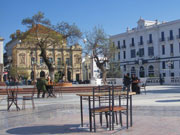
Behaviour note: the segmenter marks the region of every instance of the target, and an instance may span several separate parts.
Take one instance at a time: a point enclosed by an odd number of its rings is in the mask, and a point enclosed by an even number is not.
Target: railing
[[[138,45],[143,45],[143,42],[138,42]]]
[[[148,39],[147,44],[152,44],[153,42],[153,40],[149,40]]]
[[[161,85],[159,84],[166,85],[180,85],[180,76],[178,77],[162,77],[161,79],[158,77],[150,77],[140,78],[140,80],[144,83],[146,83],[146,85]],[[115,85],[123,85],[123,78],[106,78],[107,84],[112,85],[112,84]],[[99,85],[103,84],[102,79],[93,80],[96,82],[93,82],[97,85]]]
[[[173,35],[172,37],[168,37],[168,41],[170,41],[174,39]]]
[[[165,40],[165,38],[160,38],[159,40],[160,42],[164,42]]]

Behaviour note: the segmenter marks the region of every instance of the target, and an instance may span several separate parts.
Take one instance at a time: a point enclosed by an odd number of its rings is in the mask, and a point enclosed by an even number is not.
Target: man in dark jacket
[[[48,84],[47,80],[43,77],[39,78],[41,79],[37,79],[37,84],[36,84],[38,92],[37,96],[39,99],[40,93],[41,90],[43,92],[42,97],[43,99],[45,96],[46,90],[47,92],[46,85]]]
[[[126,89],[130,91],[130,88],[131,80],[128,73],[124,76],[123,81],[124,89]]]

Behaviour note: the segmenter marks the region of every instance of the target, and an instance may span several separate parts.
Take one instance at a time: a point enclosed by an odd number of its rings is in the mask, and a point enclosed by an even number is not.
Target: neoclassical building
[[[180,76],[180,20],[177,20],[168,22],[150,21],[140,18],[137,23],[137,27],[131,29],[127,28],[127,31],[123,33],[110,36],[113,42],[115,47],[117,47],[118,51],[113,60],[115,62],[120,63],[120,67],[123,74],[130,73],[131,75],[134,74],[139,77],[159,77],[160,75],[164,77],[171,77]]]
[[[3,58],[3,40],[4,40],[1,36],[0,39],[0,82],[3,81],[3,73],[4,69]]]
[[[49,75],[49,72],[47,67],[43,59],[40,55],[41,51],[39,50],[41,49],[36,46],[32,45],[32,46],[27,43],[23,42],[22,39],[19,38],[15,35],[18,35],[20,31],[18,29],[15,34],[11,35],[12,40],[7,43],[5,47],[7,53],[7,57],[8,61],[12,64],[12,67],[16,67],[18,71],[24,71],[28,72],[29,77],[27,78],[33,80],[36,75],[36,78],[40,77],[41,74]],[[67,79],[70,81],[77,81],[82,80],[82,70],[81,66],[82,56],[82,47],[78,44],[72,45],[74,46],[68,46],[65,41],[62,46],[57,46],[53,48],[54,47],[50,46],[46,49],[48,60],[53,63],[55,69],[55,73],[58,72],[64,72],[65,68],[65,64],[66,62],[66,67]],[[31,50],[30,48],[29,46],[31,46]],[[45,26],[40,26],[43,27]]]

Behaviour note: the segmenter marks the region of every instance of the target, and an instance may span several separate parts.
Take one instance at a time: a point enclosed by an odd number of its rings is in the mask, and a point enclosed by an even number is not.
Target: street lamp
[[[169,71],[169,76],[170,78],[171,74],[170,70],[172,67],[173,62],[170,60],[169,59],[166,63],[168,67]]]

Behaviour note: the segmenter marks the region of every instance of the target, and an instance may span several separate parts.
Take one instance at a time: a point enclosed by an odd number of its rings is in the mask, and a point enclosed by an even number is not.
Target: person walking
[[[46,79],[45,80],[45,76],[42,76],[41,78],[37,80],[37,84],[36,84],[38,92],[37,97],[38,99],[40,95],[41,90],[43,92],[42,97],[43,99],[45,96],[45,94],[47,90],[46,87],[47,84],[48,86],[48,83]]]

